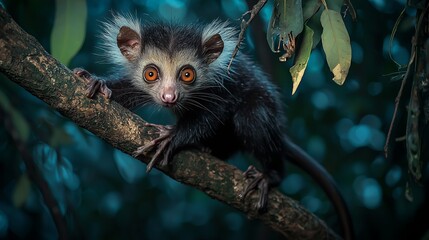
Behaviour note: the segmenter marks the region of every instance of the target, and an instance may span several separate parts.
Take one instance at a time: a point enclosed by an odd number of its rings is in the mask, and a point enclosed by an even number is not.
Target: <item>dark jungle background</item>
[[[337,181],[349,205],[358,239],[429,239],[429,195],[427,177],[429,169],[425,166],[423,183],[416,183],[409,177],[403,141],[390,146],[393,154],[386,160],[383,150],[400,82],[390,79],[400,71],[389,55],[402,65],[406,64],[410,56],[411,39],[415,29],[416,9],[407,9],[390,47],[390,37],[396,20],[406,5],[406,0],[352,0],[359,19],[354,23],[348,15],[344,20],[351,38],[352,48],[352,63],[348,78],[342,87],[333,82],[320,43],[312,52],[309,64],[297,93],[291,97],[290,63],[279,63],[278,56],[270,51],[265,40],[266,29],[272,10],[273,3],[269,1],[247,33],[242,51],[253,55],[281,88],[288,119],[288,133],[293,140],[324,165]],[[0,100],[11,102],[12,110],[28,128],[30,136],[27,147],[47,181],[75,238],[84,239],[281,239],[280,235],[260,223],[190,187],[178,183],[155,170],[146,176],[145,165],[122,153],[76,125],[0,74]],[[96,54],[101,21],[107,20],[111,15],[111,11],[136,13],[143,21],[147,15],[169,21],[191,22],[197,19],[206,22],[219,18],[239,27],[241,15],[256,1],[232,0],[208,1],[186,0],[136,0],[130,1],[110,0],[102,1],[88,0],[85,42],[77,55],[73,57],[68,67],[81,67],[100,75],[106,74],[110,67]],[[40,193],[36,186],[29,180],[24,163],[0,117],[0,239],[57,239],[56,228]],[[52,44],[51,33],[55,20],[55,0],[10,0],[2,2],[8,11],[24,30],[33,35],[49,52]],[[295,199],[328,223],[333,229],[338,230],[338,220],[331,204],[316,184],[298,169],[288,165],[288,174],[280,187],[281,191]],[[150,122],[169,122],[169,114],[143,108],[140,112]],[[406,103],[402,103],[397,124],[393,132],[394,138],[401,138],[405,133]],[[238,154],[230,162],[244,170],[249,163],[248,155]],[[412,190],[413,202],[408,201],[405,197],[407,182]]]

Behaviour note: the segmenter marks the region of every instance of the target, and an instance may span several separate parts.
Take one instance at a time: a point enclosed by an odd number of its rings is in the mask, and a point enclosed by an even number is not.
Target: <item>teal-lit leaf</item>
[[[56,170],[56,173],[60,174],[58,179],[71,191],[77,190],[80,185],[80,180],[77,175],[73,172],[73,169],[71,164],[68,160],[67,158],[62,158],[61,164],[60,164]]]
[[[295,93],[301,81],[308,63],[308,62],[312,48],[313,42],[313,30],[307,26],[305,26],[303,33],[302,42],[299,49],[298,50],[295,54],[295,61],[294,65],[290,68],[290,72],[292,77],[293,84],[292,95]]]
[[[319,10],[321,5],[321,1],[319,0],[308,0],[303,2],[303,17],[304,21],[306,21],[314,15],[315,15],[318,10]]]
[[[41,143],[37,145],[34,148],[33,155],[34,153],[34,158],[39,160],[40,168],[44,171],[53,171],[58,165],[58,161],[59,157],[56,151],[49,145],[45,143]]]
[[[337,84],[342,85],[347,77],[348,73],[351,63],[351,48],[350,39],[346,28],[340,13],[333,10],[325,9],[322,13],[321,18],[321,22],[323,29],[322,36],[321,34],[323,48],[325,53],[329,68],[334,75],[333,79]]]
[[[114,159],[118,170],[123,179],[129,183],[134,183],[145,175],[146,167],[142,162],[138,161],[130,156],[118,150],[114,150]]]
[[[270,20],[270,23],[267,30],[267,40],[270,47],[273,52],[277,52],[279,51],[278,47],[280,42],[286,43],[288,40],[288,33],[292,32],[293,36],[295,37],[302,32],[303,28],[303,19],[302,0],[274,0],[274,6],[273,13]],[[277,38],[278,40],[277,44],[274,43]]]
[[[421,146],[422,144],[420,134],[420,125],[421,105],[419,95],[419,89],[416,85],[416,80],[414,80],[412,87],[410,101],[408,105],[408,110],[406,132],[406,145],[408,165],[408,169],[410,173],[417,181],[421,180],[422,176],[423,159],[421,153]]]
[[[10,103],[9,99],[5,93],[0,89],[0,106],[4,111],[9,112],[11,109],[12,108]]]
[[[85,37],[87,13],[86,0],[55,0],[56,5],[55,20],[51,36],[51,54],[61,62],[66,65],[68,65],[74,55],[78,52],[82,45]]]
[[[15,187],[14,191],[12,195],[12,201],[15,207],[21,207],[27,200],[30,193],[31,187],[31,183],[29,179],[27,174],[22,174]]]

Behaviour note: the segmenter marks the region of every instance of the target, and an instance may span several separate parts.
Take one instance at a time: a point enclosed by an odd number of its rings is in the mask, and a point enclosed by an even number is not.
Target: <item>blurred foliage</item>
[[[290,63],[280,63],[277,56],[269,51],[265,38],[266,30],[273,8],[273,2],[269,1],[247,32],[243,51],[249,53],[266,68],[281,88],[288,114],[288,131],[291,138],[322,163],[337,181],[351,209],[358,239],[420,239],[429,229],[428,214],[429,210],[428,167],[425,168],[421,187],[410,182],[414,197],[414,202],[408,202],[404,197],[405,185],[408,180],[406,159],[403,143],[395,144],[390,160],[383,157],[383,147],[394,106],[394,102],[400,83],[390,81],[391,75],[399,74],[395,64],[389,58],[389,51],[396,61],[406,65],[410,55],[411,36],[414,32],[415,10],[407,9],[390,48],[389,38],[397,17],[405,4],[405,0],[353,1],[358,17],[357,23],[348,18],[344,19],[351,40],[352,62],[347,82],[341,87],[330,83],[331,74],[325,64],[323,50],[316,40],[300,88],[294,96],[290,96],[292,85],[289,73]],[[51,187],[74,238],[99,239],[275,239],[281,236],[256,221],[249,220],[244,215],[192,188],[182,185],[155,171],[146,176],[143,164],[122,153],[63,117],[20,87],[0,76],[0,106],[5,114],[19,114],[29,129],[18,131],[28,132],[27,143],[35,161]],[[97,63],[104,62],[97,54],[98,36],[100,32],[100,21],[108,20],[111,11],[138,13],[143,20],[147,17],[187,23],[198,20],[209,21],[217,18],[229,20],[238,26],[240,17],[248,9],[245,0],[200,1],[196,0],[144,0],[122,1],[118,0],[98,1],[87,0],[88,13],[85,40],[81,49],[71,61],[69,67],[81,67],[100,75],[107,75],[111,66]],[[55,226],[39,192],[33,183],[30,187],[25,182],[26,171],[20,155],[0,117],[0,239],[57,239]],[[47,50],[51,52],[51,35],[55,20],[55,0],[7,0],[4,4],[17,22],[28,32],[37,38]],[[326,221],[333,228],[338,230],[337,217],[330,203],[318,186],[293,166],[289,166],[288,175],[279,188]],[[152,109],[142,109],[143,116],[150,121],[167,122],[171,120],[165,112],[158,113]],[[230,161],[244,170],[249,163],[249,156],[239,154]],[[397,126],[404,126],[405,108],[403,104]],[[399,137],[405,133],[404,128],[396,127],[394,134]],[[263,27],[255,29],[258,20]]]
[[[84,0],[56,0],[55,5],[55,19],[51,37],[51,55],[64,64],[69,65],[70,61],[76,54],[82,46],[85,37],[86,31],[87,14],[86,1]]]

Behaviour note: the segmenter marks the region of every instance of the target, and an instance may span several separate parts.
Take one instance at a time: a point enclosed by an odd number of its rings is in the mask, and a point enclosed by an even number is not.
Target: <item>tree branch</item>
[[[115,147],[128,154],[132,153],[137,147],[149,142],[157,136],[151,134],[151,127],[145,127],[143,120],[139,117],[115,102],[106,100],[99,96],[94,101],[85,97],[86,89],[85,81],[74,76],[71,71],[49,55],[34,38],[21,29],[0,6],[0,72],[4,73],[9,79],[15,82],[80,126],[90,131]],[[239,197],[246,183],[241,171],[234,167],[207,154],[196,151],[185,151],[176,155],[174,161],[166,168],[159,169],[177,181],[197,188],[210,196],[231,206],[253,218],[259,219],[271,228],[292,239],[339,239],[337,235],[326,226],[324,222],[306,210],[295,201],[283,195],[276,190],[270,190],[268,210],[265,214],[258,214],[254,205],[257,201],[257,194],[252,194],[243,201]],[[147,163],[150,159],[142,158],[143,162]]]

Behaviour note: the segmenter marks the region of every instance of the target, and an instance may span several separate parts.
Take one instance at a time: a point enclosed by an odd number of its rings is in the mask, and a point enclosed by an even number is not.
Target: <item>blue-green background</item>
[[[277,62],[279,56],[270,51],[265,40],[266,27],[272,10],[272,0],[262,11],[247,33],[243,51],[253,55],[281,88],[288,117],[288,132],[292,139],[323,164],[337,181],[350,207],[358,239],[421,239],[429,228],[429,197],[426,176],[421,184],[415,184],[408,174],[403,141],[392,146],[392,156],[386,159],[382,153],[400,82],[390,80],[399,70],[389,57],[389,52],[401,64],[406,64],[409,58],[416,13],[412,8],[407,10],[390,49],[389,40],[394,24],[405,4],[405,0],[353,0],[359,19],[354,23],[349,16],[344,20],[351,38],[353,57],[349,75],[343,87],[333,83],[320,43],[313,51],[301,85],[295,95],[291,97],[290,63]],[[54,193],[74,238],[83,239],[280,239],[280,235],[260,223],[190,187],[181,185],[154,169],[149,175],[145,174],[145,165],[125,155],[73,123],[0,74],[0,87],[14,107],[30,125],[31,135],[28,147]],[[101,63],[104,59],[96,54],[101,21],[106,21],[112,12],[130,12],[144,19],[148,16],[168,21],[193,22],[197,19],[206,22],[219,18],[239,27],[239,17],[248,9],[245,0],[198,1],[194,0],[165,0],[103,1],[87,0],[88,16],[86,38],[83,47],[71,61],[70,68],[83,67],[96,74],[105,75],[111,66]],[[0,239],[57,239],[55,226],[39,192],[34,185],[27,189],[20,179],[25,172],[25,166],[3,123],[0,127]],[[11,0],[3,3],[16,21],[50,52],[50,36],[55,19],[55,1]],[[298,201],[328,223],[333,229],[338,230],[338,220],[331,204],[316,184],[292,166],[288,166],[288,174],[279,189]],[[168,122],[169,114],[144,108],[141,113],[150,121]],[[404,136],[405,104],[402,103],[394,138]],[[249,163],[248,156],[239,154],[230,161],[244,170]],[[411,186],[415,200],[409,203],[404,196],[407,181]],[[23,203],[17,205],[16,196],[20,196]],[[427,177],[429,171],[426,166],[424,172]]]

